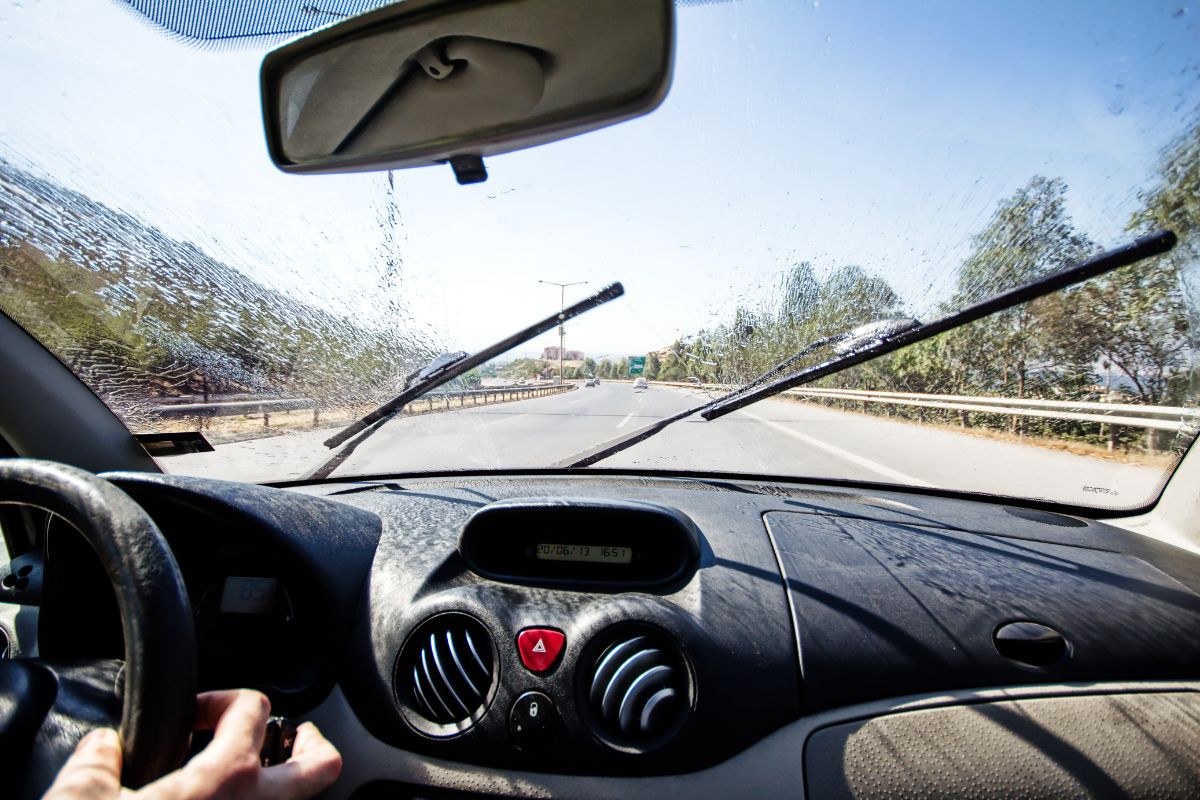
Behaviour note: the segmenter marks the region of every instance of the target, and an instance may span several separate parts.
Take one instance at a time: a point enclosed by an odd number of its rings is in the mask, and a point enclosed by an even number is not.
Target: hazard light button
[[[554,666],[565,644],[565,636],[561,631],[545,628],[528,628],[519,633],[517,639],[518,651],[522,662],[526,668],[535,673],[541,673],[547,671]]]

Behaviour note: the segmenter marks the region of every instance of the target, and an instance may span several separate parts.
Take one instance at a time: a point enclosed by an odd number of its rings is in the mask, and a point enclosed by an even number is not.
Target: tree
[[[542,362],[532,359],[522,358],[513,361],[498,370],[499,374],[503,377],[510,380],[519,379],[531,379],[540,376],[543,368]]]
[[[899,298],[885,279],[869,275],[859,265],[847,265],[834,270],[820,286],[812,316],[817,325],[814,339],[847,331],[864,324],[895,316],[899,305]]]
[[[1200,254],[1200,122],[1164,150],[1159,159],[1159,181],[1153,189],[1139,193],[1143,208],[1133,214],[1128,226],[1129,230],[1144,230],[1152,228],[1165,228],[1176,232],[1179,243],[1167,258],[1177,269],[1185,263],[1195,263]]]
[[[1090,254],[1095,248],[1088,238],[1075,230],[1065,207],[1066,183],[1059,178],[1051,179],[1035,175],[1027,184],[1001,203],[984,230],[972,237],[972,251],[960,271],[955,300],[963,304],[976,301],[1049,273]]]
[[[673,344],[671,351],[661,363],[657,373],[659,381],[678,381],[686,377],[686,366],[678,354],[682,352],[684,345],[678,341]]]
[[[1200,325],[1200,318],[1193,312],[1197,305],[1186,301],[1197,290],[1181,279],[1200,259],[1200,123],[1163,150],[1159,161],[1157,186],[1138,195],[1143,207],[1131,216],[1127,229],[1143,231],[1158,227],[1174,231],[1179,241],[1169,254],[1112,273],[1101,291],[1094,292],[1094,311],[1108,325],[1109,333],[1099,339],[1105,357],[1128,377],[1145,403],[1161,403],[1174,383],[1178,394],[1186,390],[1187,380],[1172,381],[1173,373],[1185,365],[1191,345],[1189,333]]]
[[[802,262],[786,272],[781,282],[781,297],[778,314],[781,322],[792,324],[802,324],[810,318],[819,301],[819,293],[821,285],[810,262]]]
[[[959,308],[1062,268],[1086,257],[1097,248],[1087,237],[1075,229],[1065,207],[1066,184],[1062,180],[1036,176],[1007,199],[1003,200],[986,228],[972,238],[972,250],[959,272],[958,288],[950,305]],[[975,390],[1023,397],[1030,393],[1030,376],[1049,382],[1063,371],[1064,359],[1069,367],[1088,362],[1089,341],[1074,341],[1053,335],[1062,327],[1049,324],[1047,318],[1063,309],[1061,304],[1035,302],[993,315],[972,325],[967,333],[985,344],[991,357],[963,371]],[[1025,426],[1021,418],[1013,416],[1012,431],[1020,434]]]
[[[648,380],[654,380],[658,379],[659,370],[662,366],[657,353],[651,352],[646,356],[646,364],[644,370],[644,376]]]
[[[1175,268],[1168,259],[1160,259],[1119,269],[1100,281],[1086,285],[1062,299],[1052,299],[1066,306],[1051,324],[1061,328],[1060,338],[1078,340],[1127,377],[1142,403],[1159,404],[1164,400],[1172,370],[1181,364],[1188,348],[1188,322]]]

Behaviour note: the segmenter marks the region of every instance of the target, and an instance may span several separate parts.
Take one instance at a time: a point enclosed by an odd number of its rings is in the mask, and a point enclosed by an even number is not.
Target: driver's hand
[[[291,758],[286,763],[264,768],[260,764],[260,755],[271,704],[263,694],[248,689],[204,693],[197,697],[197,729],[214,729],[213,741],[184,766],[135,792],[120,787],[122,757],[118,734],[110,729],[96,729],[83,738],[60,772],[43,800],[142,798],[149,800],[208,800],[218,798],[269,798],[281,800],[300,800],[310,798],[334,782],[343,766],[338,752],[310,722],[298,726]]]

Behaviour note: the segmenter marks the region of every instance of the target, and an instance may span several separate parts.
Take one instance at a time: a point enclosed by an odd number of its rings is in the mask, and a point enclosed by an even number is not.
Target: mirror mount
[[[482,158],[474,155],[453,156],[449,160],[457,181],[461,185],[465,185],[487,181],[488,175]]]
[[[454,64],[443,56],[444,48],[438,47],[436,42],[421,49],[414,58],[424,72],[435,80],[443,80],[451,75],[455,68]]]

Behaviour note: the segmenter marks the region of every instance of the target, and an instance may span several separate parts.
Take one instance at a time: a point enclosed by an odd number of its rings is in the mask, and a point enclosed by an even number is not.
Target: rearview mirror
[[[661,104],[669,86],[673,57],[673,3],[669,0],[406,0],[315,31],[267,53],[262,66],[261,83],[268,149],[275,164],[286,172],[319,173],[394,169],[450,163],[461,184],[487,179],[481,158],[573,136],[645,114]]]

